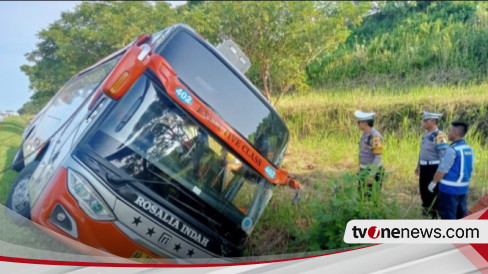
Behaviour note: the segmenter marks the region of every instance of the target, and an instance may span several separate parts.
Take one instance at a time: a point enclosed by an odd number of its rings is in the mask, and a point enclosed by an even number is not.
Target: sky
[[[48,27],[53,22],[60,18],[61,12],[74,10],[74,7],[81,1],[57,1],[35,2],[12,1],[6,2],[0,1],[0,105],[0,111],[12,110],[17,111],[26,102],[27,102],[32,94],[29,90],[29,81],[26,75],[20,70],[20,66],[28,63],[24,55],[34,50],[38,41],[36,35],[41,30]],[[169,1],[173,5],[183,4],[185,2]]]

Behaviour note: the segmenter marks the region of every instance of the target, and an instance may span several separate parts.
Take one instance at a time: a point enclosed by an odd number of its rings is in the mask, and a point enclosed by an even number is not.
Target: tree
[[[27,105],[29,111],[39,110],[67,80],[78,72],[127,44],[143,33],[152,33],[171,25],[174,19],[174,11],[167,2],[146,2],[132,1],[130,2],[84,2],[75,7],[74,11],[63,12],[60,18],[38,33],[39,42],[36,49],[26,55],[26,60],[32,63],[21,66],[21,70],[29,77],[30,83],[29,88],[35,93],[31,98],[32,104]]]
[[[168,3],[155,1],[147,2],[83,2],[72,11],[62,13],[61,18],[38,33],[39,42],[35,50],[25,55],[30,64],[22,65],[21,70],[30,78],[30,88],[34,93],[29,109],[44,105],[71,76],[105,56],[127,44],[140,34],[155,32],[177,22],[185,22],[204,35],[215,45],[227,36],[236,41],[250,58],[253,64],[248,75],[261,89],[266,98],[271,101],[272,96],[276,98],[274,105],[290,90],[302,90],[307,89],[305,67],[321,53],[334,51],[340,43],[344,42],[349,34],[351,26],[359,24],[363,16],[369,9],[371,3],[339,2],[213,2],[197,1],[172,9]]]
[[[322,2],[300,1],[283,2],[265,1],[257,2],[251,1],[237,2],[206,2],[186,11],[185,22],[194,28],[209,40],[215,44],[224,38],[230,38],[236,42],[251,60],[253,65],[248,73],[251,80],[260,87],[265,97],[270,101],[272,97],[276,97],[274,104],[278,103],[281,97],[292,89],[300,90],[307,89],[305,67],[321,53],[334,51],[349,35],[351,26],[359,25],[363,16],[369,11],[371,4],[363,2]]]

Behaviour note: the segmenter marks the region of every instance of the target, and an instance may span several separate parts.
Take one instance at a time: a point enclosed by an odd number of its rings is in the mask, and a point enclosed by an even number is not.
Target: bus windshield
[[[154,51],[165,58],[177,74],[181,81],[209,106],[223,119],[245,138],[265,157],[271,162],[278,166],[281,164],[289,137],[288,129],[279,115],[267,104],[260,99],[248,85],[240,78],[204,44],[184,29],[180,29],[169,35],[159,47]]]
[[[89,139],[88,144],[91,150],[136,179],[144,180],[148,172],[178,183],[198,197],[215,210],[221,213],[249,233],[270,199],[272,185],[245,163],[241,161],[190,116],[169,99],[163,89],[146,75],[143,75],[114,107]],[[165,193],[159,193],[162,197]]]

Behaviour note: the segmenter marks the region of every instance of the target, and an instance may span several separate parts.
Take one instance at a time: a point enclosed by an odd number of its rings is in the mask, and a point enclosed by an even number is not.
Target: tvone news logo
[[[421,221],[417,220],[378,220],[374,221],[364,220],[353,220],[348,223],[344,237],[345,243],[480,243],[478,242],[488,243],[488,219],[485,223],[480,220],[425,220]],[[482,232],[486,232],[485,236]]]
[[[379,228],[376,226],[371,226],[368,228],[360,228],[356,226],[352,226],[353,237],[357,239],[361,238],[363,239],[367,237],[374,240],[378,238],[385,239],[396,239],[405,238],[410,239],[425,238],[444,239],[442,238],[452,239],[456,238],[461,239],[463,238],[468,239],[476,239],[480,238],[480,230],[477,228],[468,227],[464,228],[460,227],[456,228],[449,227],[443,230],[441,227],[404,227],[400,228],[396,227],[392,228],[386,227]]]
[[[360,228],[356,226],[352,226],[353,237],[357,239],[361,238],[363,239],[368,237],[374,240],[379,238],[383,239],[387,239],[392,238],[396,239],[405,237],[408,238],[433,237],[438,238],[442,237],[442,230],[439,228],[430,228],[426,229],[412,228],[414,229],[406,228],[392,228],[384,227],[380,228],[374,225],[367,228]]]
[[[380,238],[384,239],[393,238],[398,239],[406,236],[408,239],[410,236],[410,230],[407,228],[386,228],[388,227],[379,228],[376,226],[371,226],[368,228],[360,228],[354,225],[352,228],[353,233],[353,237],[357,239],[362,238],[363,239],[367,237],[374,240]],[[418,231],[419,236],[413,237],[415,238],[427,236],[428,237],[432,236],[432,234],[436,234],[434,236],[440,235],[440,229],[430,229],[430,231],[422,232],[424,231],[417,229],[413,229]]]
[[[352,229],[354,238],[365,238],[367,234],[368,237],[372,239],[377,239],[381,234],[381,229],[380,229],[376,226],[372,226],[368,228],[358,228],[357,226],[353,226]]]

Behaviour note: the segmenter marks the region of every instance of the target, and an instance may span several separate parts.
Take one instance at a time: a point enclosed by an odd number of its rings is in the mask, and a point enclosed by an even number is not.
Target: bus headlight
[[[85,213],[95,220],[111,220],[115,219],[113,213],[103,200],[95,190],[86,179],[79,174],[72,170],[68,168],[68,181],[67,183],[69,191],[78,202],[79,205]]]
[[[39,152],[40,151],[38,151],[42,142],[38,137],[36,137],[30,139],[26,141],[23,152],[24,158],[24,164],[26,165],[35,160]]]

